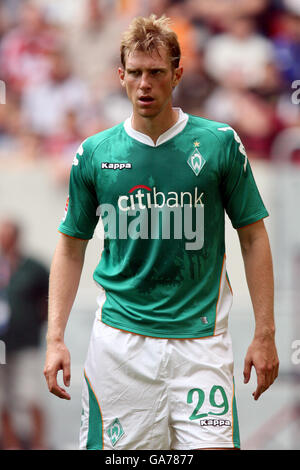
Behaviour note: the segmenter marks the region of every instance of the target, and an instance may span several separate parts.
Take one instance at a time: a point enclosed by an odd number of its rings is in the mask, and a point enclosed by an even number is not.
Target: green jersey
[[[98,313],[104,323],[113,327],[147,336],[170,338],[197,338],[219,334],[226,330],[232,301],[232,294],[226,270],[225,241],[225,210],[235,229],[259,221],[268,215],[257,188],[244,147],[237,133],[229,125],[182,113],[180,109],[178,122],[158,139],[155,145],[149,137],[132,129],[130,120],[90,137],[83,142],[74,158],[70,178],[68,206],[58,230],[67,235],[83,239],[92,238],[100,216],[104,227],[104,246],[100,261],[94,272],[94,279],[104,289],[105,299]]]

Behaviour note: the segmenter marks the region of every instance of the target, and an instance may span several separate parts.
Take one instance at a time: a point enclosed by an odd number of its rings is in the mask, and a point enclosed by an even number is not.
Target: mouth
[[[154,98],[150,96],[146,95],[144,96],[142,96],[138,98],[138,101],[141,103],[146,104],[144,105],[150,104],[154,102]]]

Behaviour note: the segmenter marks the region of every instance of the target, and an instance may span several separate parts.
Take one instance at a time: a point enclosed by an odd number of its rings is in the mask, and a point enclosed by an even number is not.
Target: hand
[[[249,383],[252,366],[254,366],[257,374],[257,388],[252,394],[255,400],[259,398],[261,394],[269,388],[275,380],[278,375],[279,363],[275,342],[273,338],[254,338],[248,349],[245,360],[244,367],[244,383]]]
[[[46,379],[49,391],[58,397],[63,399],[70,400],[71,398],[64,388],[60,387],[57,382],[57,374],[59,370],[63,370],[63,381],[65,386],[69,388],[71,375],[70,372],[70,354],[67,348],[63,342],[55,342],[48,345],[44,370],[44,375]]]

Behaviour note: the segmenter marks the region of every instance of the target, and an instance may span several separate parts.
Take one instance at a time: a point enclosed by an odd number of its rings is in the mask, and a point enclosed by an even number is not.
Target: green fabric
[[[74,160],[70,178],[69,205],[59,229],[64,234],[84,239],[92,239],[100,212],[107,231],[101,259],[94,273],[94,280],[103,287],[106,293],[106,300],[102,309],[102,321],[108,325],[139,334],[157,337],[189,338],[211,336],[218,328],[217,307],[225,249],[224,220],[226,211],[235,228],[256,222],[268,215],[257,188],[243,147],[235,131],[224,124],[189,115],[188,121],[183,131],[159,146],[152,147],[136,140],[127,134],[122,124],[90,137],[83,143]],[[161,217],[166,218],[177,202],[181,210],[182,220],[171,214],[170,239],[164,238],[162,219],[154,220],[155,233],[151,225],[151,214],[155,203],[163,207]],[[197,234],[203,231],[204,243],[192,243],[192,249],[187,248],[191,242],[185,234],[186,208],[190,203],[194,229],[197,222]],[[116,224],[109,223],[108,212],[102,211],[106,204],[114,208],[117,220]],[[196,215],[202,211],[204,222]],[[128,213],[132,206],[136,211]],[[179,221],[175,227],[173,219]]]
[[[234,386],[234,391],[232,407],[232,415],[233,437],[233,441],[234,445],[236,448],[240,448],[240,441],[239,428],[238,417],[236,401],[235,390],[235,383]]]
[[[103,428],[102,417],[98,402],[86,374],[84,375],[88,389],[89,395],[89,416],[88,433],[87,442],[86,446],[88,450],[103,450]]]

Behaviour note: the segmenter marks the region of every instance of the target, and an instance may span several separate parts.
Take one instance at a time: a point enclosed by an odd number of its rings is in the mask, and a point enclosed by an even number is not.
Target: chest
[[[141,207],[148,207],[152,204],[170,206],[188,204],[193,206],[204,203],[204,195],[210,195],[218,193],[219,183],[219,169],[220,149],[215,145],[211,145],[205,140],[192,136],[179,137],[157,147],[152,147],[136,142],[129,138],[125,145],[111,144],[96,155],[95,162],[96,167],[95,176],[95,183],[98,203],[109,203],[115,206],[132,207],[137,204]]]

